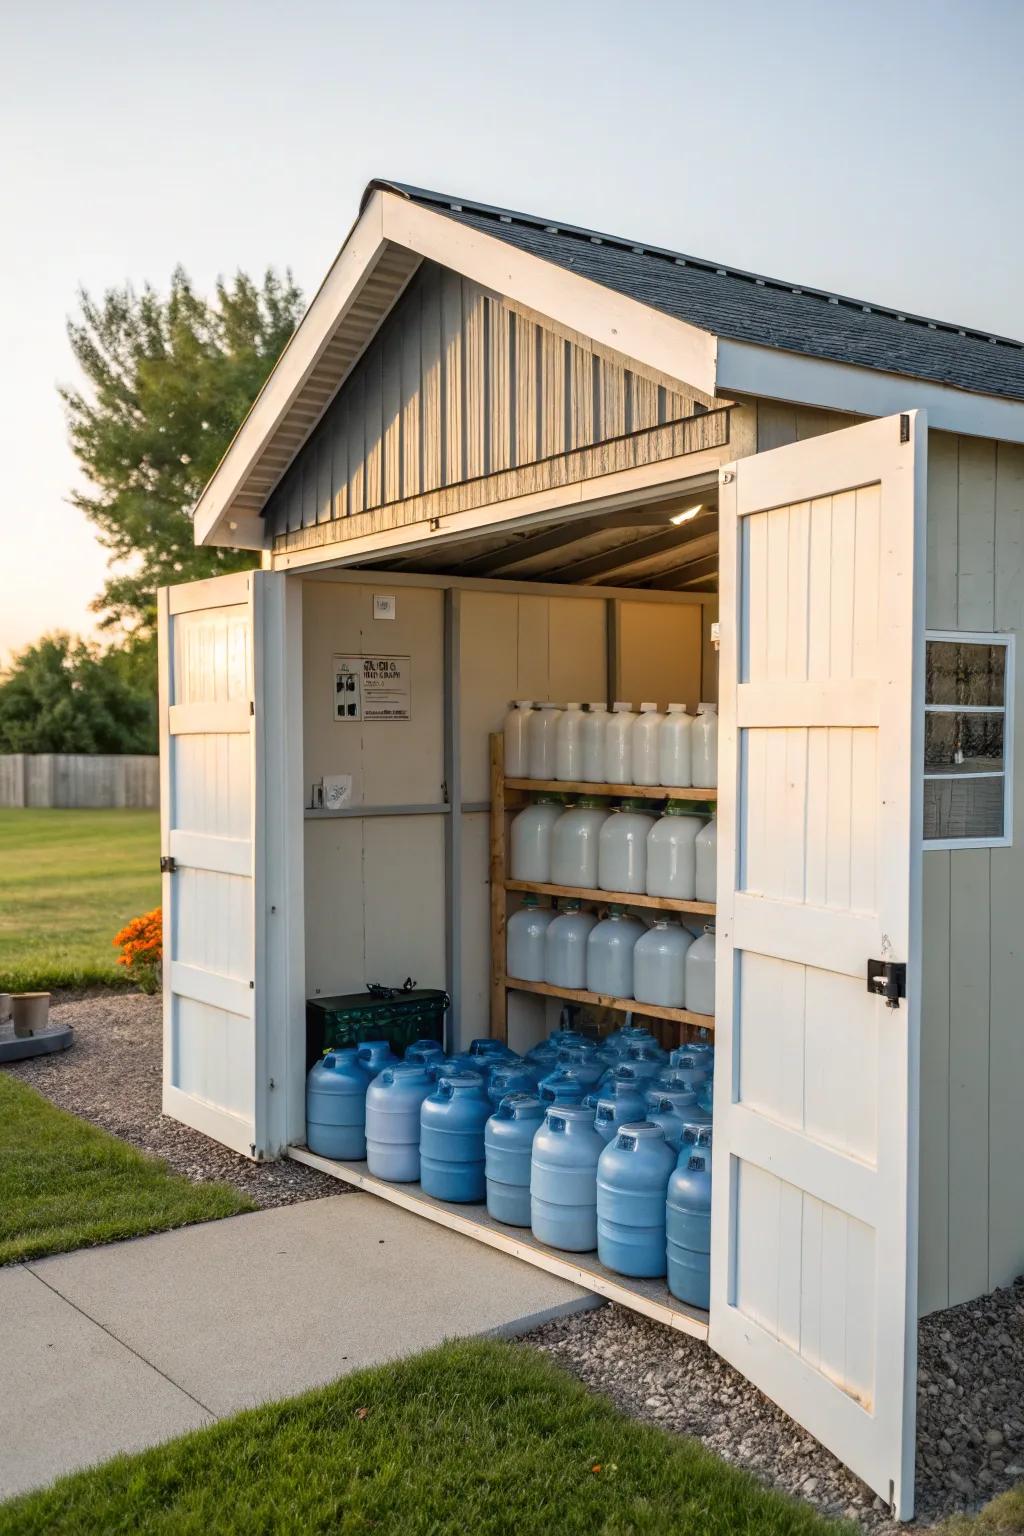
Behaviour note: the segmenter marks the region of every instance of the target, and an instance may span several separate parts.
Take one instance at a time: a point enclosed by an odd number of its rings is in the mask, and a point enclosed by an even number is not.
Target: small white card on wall
[[[396,620],[396,597],[392,595],[373,594],[373,618],[380,620]]]
[[[323,775],[323,808],[329,810],[337,810],[341,809],[350,803],[352,795],[352,774]]]

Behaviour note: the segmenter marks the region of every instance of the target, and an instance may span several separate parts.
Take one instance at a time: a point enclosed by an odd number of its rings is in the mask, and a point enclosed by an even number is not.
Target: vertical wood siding
[[[294,532],[484,476],[494,474],[695,415],[694,400],[638,376],[615,361],[595,354],[582,338],[568,339],[516,310],[503,299],[433,263],[425,261],[269,501],[266,514],[272,535]]]
[[[1024,920],[1024,744],[1017,740],[1014,752],[1015,841],[1012,847],[924,853],[921,1094],[919,1306],[922,1313],[963,1302],[1009,1282],[1024,1269],[1024,1136]],[[933,629],[1020,632],[1024,625],[1024,447],[934,432],[929,435],[926,624]],[[812,409],[757,402],[759,451],[847,425],[850,418]],[[1024,665],[1017,665],[1015,721],[1024,721]]]

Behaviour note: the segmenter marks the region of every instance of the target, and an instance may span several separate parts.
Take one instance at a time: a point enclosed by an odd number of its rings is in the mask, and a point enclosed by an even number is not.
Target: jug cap
[[[643,713],[657,712],[658,706],[656,702],[644,701],[640,703],[640,712]]]
[[[707,713],[712,714],[717,713],[717,703],[706,701],[698,702],[697,714]]]
[[[627,1147],[636,1145],[638,1140],[651,1140],[664,1139],[665,1133],[663,1127],[653,1122],[647,1121],[627,1122],[619,1127],[618,1136],[618,1145]],[[630,1139],[625,1142],[621,1139],[624,1135]]]
[[[622,811],[637,812],[637,811],[650,813],[650,806],[648,801],[642,797],[631,797],[622,798],[619,809]]]
[[[700,814],[700,804],[671,797],[667,802],[663,814],[673,816],[691,815]]]
[[[615,701],[612,706],[613,712],[623,713],[632,711],[632,706],[630,701]]]
[[[686,714],[687,711],[685,703],[670,702],[667,706],[667,711],[670,713],[677,713]]]
[[[589,702],[586,707],[587,707],[588,711],[597,713],[602,712],[607,712],[608,707],[606,702]]]
[[[577,798],[573,807],[575,809],[585,808],[586,809],[604,809],[608,802],[608,797],[592,795],[582,795]]]
[[[530,700],[515,700],[513,705],[517,708],[523,710],[529,710],[534,708],[534,701]]]
[[[578,701],[568,702],[563,706],[567,710],[582,710],[582,703]]]

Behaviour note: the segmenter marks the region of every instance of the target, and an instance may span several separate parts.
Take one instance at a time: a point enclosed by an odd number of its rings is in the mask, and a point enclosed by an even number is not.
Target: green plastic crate
[[[443,1044],[445,1015],[450,1005],[450,996],[443,990],[417,988],[410,980],[400,989],[370,983],[366,992],[307,1000],[307,1071],[326,1050],[357,1045],[368,1039],[387,1039],[397,1055],[402,1055],[407,1046],[417,1039],[433,1039]]]

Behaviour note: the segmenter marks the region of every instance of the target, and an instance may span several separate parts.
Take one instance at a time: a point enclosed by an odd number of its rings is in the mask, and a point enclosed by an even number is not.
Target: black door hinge
[[[906,964],[872,959],[867,962],[867,990],[874,995],[884,998],[888,1007],[895,1009],[899,1006],[899,1000],[906,997]]]
[[[172,855],[165,855],[160,857],[160,869],[161,873],[165,873],[172,874],[178,871],[175,859]]]
[[[910,417],[908,413],[901,413],[900,418],[900,443],[903,444],[910,442]]]

